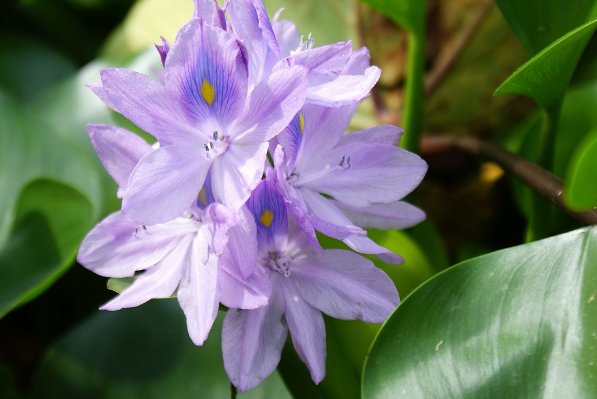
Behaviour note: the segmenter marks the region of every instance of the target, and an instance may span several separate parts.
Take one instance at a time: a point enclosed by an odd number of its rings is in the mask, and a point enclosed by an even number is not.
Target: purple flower
[[[249,74],[245,50],[235,36],[215,25],[206,24],[202,19],[193,19],[181,29],[172,47],[161,46],[160,51],[165,59],[163,83],[154,81],[144,75],[124,69],[108,69],[101,72],[102,84],[91,87],[108,105],[157,138],[160,146],[140,159],[123,188],[122,212],[138,224],[154,224],[163,223],[178,217],[193,204],[210,171],[211,185],[215,199],[235,211],[242,206],[262,176],[269,140],[284,128],[304,103],[306,84],[305,67],[282,65],[253,87],[249,87]]]
[[[91,271],[106,277],[134,277],[134,282],[116,297],[100,308],[106,310],[117,310],[128,307],[135,307],[153,298],[163,298],[176,295],[186,317],[189,334],[195,344],[200,345],[205,341],[217,314],[219,302],[241,308],[253,308],[265,305],[270,294],[269,284],[261,268],[241,269],[233,262],[220,263],[220,258],[228,259],[235,248],[228,244],[228,238],[250,240],[255,230],[253,218],[247,212],[241,213],[236,217],[220,203],[209,203],[206,199],[203,210],[192,206],[181,216],[165,223],[152,225],[140,225],[126,218],[121,211],[109,216],[96,226],[84,239],[79,252],[78,261]],[[102,125],[89,125],[89,131],[92,142],[103,164],[119,185],[126,183],[128,177],[140,158],[151,151],[151,147],[135,135],[117,127]]]
[[[210,0],[195,0],[195,14],[233,33],[245,47],[249,66],[249,86],[255,85],[282,66],[300,65],[306,68],[308,87],[306,96],[307,102],[336,107],[357,102],[366,97],[379,78],[381,72],[379,68],[368,64],[358,69],[351,66],[353,57],[367,51],[363,49],[353,53],[351,41],[318,47],[314,47],[314,41],[311,36],[304,42],[295,25],[289,21],[278,21],[279,12],[275,15],[273,25],[261,0],[235,0],[227,3],[225,10],[220,9]],[[225,19],[226,13],[229,17],[229,24]]]
[[[319,383],[325,375],[325,329],[321,312],[340,319],[356,319],[377,323],[384,321],[399,302],[397,291],[389,277],[366,259],[352,252],[343,250],[322,250],[314,245],[313,238],[302,231],[277,188],[273,173],[256,188],[247,204],[256,221],[258,242],[257,248],[246,246],[244,253],[266,271],[272,287],[271,298],[266,306],[251,310],[229,309],[224,322],[222,342],[225,368],[231,381],[241,390],[247,390],[257,385],[273,372],[279,362],[281,351],[289,331],[298,354],[310,371],[313,381]]]
[[[285,131],[277,137],[280,145],[274,157],[278,177],[286,197],[296,207],[302,227],[308,230],[314,228],[329,236],[339,239],[358,252],[376,255],[388,263],[400,263],[402,258],[368,239],[365,228],[393,229],[409,227],[420,222],[426,216],[419,209],[400,200],[414,189],[421,181],[427,169],[427,165],[420,157],[396,146],[402,130],[393,126],[381,126],[343,135],[357,106],[351,105],[339,108],[329,108],[313,105],[306,105]]]

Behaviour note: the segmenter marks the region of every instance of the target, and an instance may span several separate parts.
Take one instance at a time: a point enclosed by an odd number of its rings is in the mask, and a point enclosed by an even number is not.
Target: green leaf
[[[558,128],[554,158],[554,174],[564,178],[569,168],[569,164],[578,145],[593,129],[597,127],[597,94],[597,82],[592,82],[591,84],[580,86],[568,91],[564,100],[559,124]]]
[[[572,209],[579,210],[587,210],[597,207],[597,128],[588,137],[579,144],[570,165],[566,182],[565,199],[567,203]]]
[[[82,150],[71,138],[60,135],[48,125],[43,123],[0,92],[0,188],[0,249],[2,247],[15,216],[14,211],[18,194],[24,185],[35,178],[48,177],[70,185],[87,196],[93,206],[94,218],[98,218],[101,205],[101,188],[98,175],[98,170],[87,155]]]
[[[423,32],[426,13],[426,1],[422,0],[362,0],[387,16],[400,26],[417,34],[421,34]]]
[[[201,348],[193,345],[187,333],[184,317],[176,301],[172,300],[149,301],[137,308],[123,310],[116,312],[100,312],[62,338],[46,355],[33,382],[32,398],[57,399],[67,398],[96,399],[161,398],[176,399],[197,398],[216,399],[230,397],[230,384],[223,368],[221,345],[222,313],[217,319],[206,343]],[[237,394],[239,399],[277,398],[286,399],[291,398],[278,375],[274,373],[263,384],[251,391]]]
[[[530,97],[544,109],[550,111],[559,103],[567,88],[583,50],[597,27],[597,19],[581,26],[558,39],[551,44],[513,73],[496,91],[495,95],[518,94]]]
[[[26,186],[19,197],[14,226],[5,246],[0,249],[0,318],[16,307],[25,303],[39,295],[70,267],[80,242],[92,224],[92,206],[82,194],[66,185],[48,180],[36,180]]]
[[[384,325],[371,349],[363,376],[363,398],[415,398],[438,397],[471,398],[498,397],[559,397],[582,398],[597,397],[597,347],[595,343],[597,322],[597,227],[590,227],[528,244],[488,254],[457,265],[436,276],[410,295]]]
[[[496,0],[497,4],[516,35],[530,54],[535,54],[566,33],[589,20],[591,16],[595,16],[595,0],[575,0],[574,4],[563,0]]]

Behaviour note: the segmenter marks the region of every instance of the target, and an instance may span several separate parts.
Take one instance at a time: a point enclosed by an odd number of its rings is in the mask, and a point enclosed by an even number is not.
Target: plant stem
[[[488,159],[498,164],[505,170],[515,176],[541,196],[547,199],[563,211],[586,225],[597,225],[597,211],[593,210],[578,212],[570,210],[563,201],[562,195],[564,187],[562,181],[536,164],[508,151],[497,145],[474,137],[459,137],[443,135],[441,136],[424,136],[422,144],[423,153],[429,154],[445,152],[453,148]],[[544,213],[543,218],[548,217]]]
[[[555,143],[561,106],[560,102],[544,112],[546,114],[539,144],[539,152],[538,163],[540,167],[547,171],[553,170]],[[548,204],[538,195],[534,194],[531,200],[531,211],[529,217],[526,239],[530,242],[548,236],[550,231],[550,212]]]
[[[438,87],[454,66],[465,49],[476,36],[483,23],[489,14],[493,7],[493,1],[487,0],[479,4],[479,8],[469,24],[463,29],[462,34],[457,37],[453,42],[440,53],[435,64],[425,80],[425,93],[428,97]]]
[[[231,382],[230,385],[230,398],[232,399],[236,399],[237,397],[237,389]]]
[[[403,147],[408,150],[414,152],[419,152],[420,138],[423,122],[424,80],[425,46],[425,37],[424,28],[417,32],[408,32],[408,54],[406,76],[406,84],[404,100],[403,125],[405,132],[403,140]]]

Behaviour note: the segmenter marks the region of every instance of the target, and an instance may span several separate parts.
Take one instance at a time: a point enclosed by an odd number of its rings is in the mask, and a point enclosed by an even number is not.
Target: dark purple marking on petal
[[[247,202],[247,207],[254,216],[257,228],[258,239],[260,243],[268,243],[273,244],[276,236],[286,236],[288,232],[288,224],[286,204],[284,198],[280,193],[273,178],[262,181],[255,189]]]
[[[166,86],[180,101],[180,105],[191,120],[196,121],[198,126],[205,125],[206,121],[215,120],[221,128],[227,128],[244,109],[247,92],[247,85],[248,73],[245,57],[238,45],[237,40],[227,32],[215,26],[208,25],[202,20],[194,19],[181,29],[175,42],[167,56],[165,78]],[[211,131],[205,133],[211,135]]]
[[[278,142],[282,147],[289,163],[292,163],[295,159],[302,141],[302,137],[305,126],[305,121],[303,113],[299,111],[295,116],[285,130],[283,131],[277,136]]]

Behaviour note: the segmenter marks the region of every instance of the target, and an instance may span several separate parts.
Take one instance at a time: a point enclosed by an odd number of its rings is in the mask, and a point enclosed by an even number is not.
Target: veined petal
[[[339,75],[332,80],[327,75],[310,75],[309,80],[309,85],[307,93],[307,101],[311,103],[329,107],[337,107],[357,102],[368,96],[371,90],[380,78],[381,70],[377,67],[371,66],[361,75],[351,75],[343,74]]]
[[[374,266],[372,262],[352,252],[343,250],[327,250],[320,254],[315,254],[294,264],[292,277],[300,296],[312,306],[333,317],[348,320],[358,319],[367,322],[382,323],[398,305],[399,299],[397,291],[391,279],[382,271]]]
[[[317,193],[306,189],[301,191],[302,197],[307,205],[310,213],[313,226],[319,231],[329,236],[339,239],[343,239],[355,235],[366,235],[366,232],[353,224],[351,220],[337,207],[335,203],[323,197]]]
[[[392,125],[381,125],[371,128],[351,132],[343,136],[340,142],[340,145],[352,143],[360,143],[369,144],[376,143],[394,146],[398,144],[403,133],[403,129]]]
[[[406,202],[401,201],[397,201],[386,204],[374,204],[364,207],[353,207],[341,204],[338,205],[355,225],[365,229],[372,228],[384,230],[408,228],[422,222],[426,216],[424,212],[418,208]]]
[[[96,83],[86,84],[86,87],[90,89],[102,102],[111,109],[117,112],[116,105],[112,104],[111,100],[103,86],[104,85],[100,82],[101,83]]]
[[[255,309],[259,307],[266,306],[271,295],[271,286],[263,267],[257,263],[257,257],[253,258],[252,272],[248,277],[243,277],[239,268],[241,263],[236,259],[230,259],[231,253],[226,250],[220,260],[219,280],[219,284],[221,295],[220,302],[229,308],[244,309]],[[246,259],[242,262],[247,263],[251,259]],[[248,254],[243,256],[248,258]]]
[[[299,66],[280,69],[268,76],[268,78],[259,83],[251,93],[248,106],[243,117],[235,129],[239,133],[237,140],[260,142],[269,140],[284,129],[304,104],[306,88],[306,70]]]
[[[401,256],[376,243],[368,237],[363,235],[353,235],[341,240],[352,249],[357,252],[365,254],[373,255],[388,264],[402,264],[404,261]]]
[[[277,21],[275,17],[272,26],[273,30],[279,46],[280,51],[279,58],[285,58],[291,55],[291,52],[297,50],[300,44],[301,37],[295,24],[287,20]]]
[[[136,277],[133,283],[116,297],[101,307],[100,309],[114,311],[124,308],[136,307],[154,298],[166,298],[172,296],[180,281],[182,269],[185,263],[185,258],[189,256],[189,246],[192,241],[192,237],[188,236],[181,239],[177,246],[163,259],[158,263]]]
[[[277,41],[264,5],[260,0],[235,0],[229,3],[228,10],[232,27],[234,31],[246,48],[249,60],[249,77],[252,87],[262,80],[271,69],[273,65],[279,58],[279,49]]]
[[[294,164],[299,149],[302,142],[302,137],[304,130],[304,115],[299,111],[284,130],[271,141],[278,139],[277,140],[278,145],[282,147],[278,150],[277,148],[273,151],[283,151],[284,156],[278,159],[275,163],[276,167],[280,167],[285,155],[289,164]]]
[[[288,218],[285,199],[279,191],[275,179],[269,176],[266,180],[262,180],[252,193],[247,203],[247,207],[253,215],[256,225],[258,242],[260,246],[264,244],[276,248],[284,247],[288,232]]]
[[[239,272],[242,278],[248,279],[255,271],[257,265],[258,255],[257,246],[258,248],[256,228],[255,222],[252,215],[245,206],[239,210],[238,224],[230,229],[228,243],[222,256],[221,263],[229,270]]]
[[[174,231],[160,231],[159,227],[149,226],[147,232],[141,227],[124,217],[121,211],[110,215],[91,230],[84,239],[79,250],[77,259],[80,264],[97,274],[107,277],[128,277],[133,275],[136,271],[146,269],[156,264],[172,251],[178,242],[179,234]]]
[[[302,142],[299,148],[296,158],[296,172],[300,174],[312,172],[320,172],[325,162],[329,162],[329,153],[340,141],[356,110],[356,104],[337,108],[330,108],[312,105],[313,104],[305,104],[301,111],[303,128],[301,135]]]
[[[150,224],[163,223],[179,216],[195,202],[210,166],[209,160],[193,152],[191,148],[183,146],[175,147],[162,147],[144,156],[130,176],[123,198],[122,211],[134,221],[141,224]]]
[[[125,69],[111,68],[100,71],[102,82],[101,91],[98,87],[92,88],[96,93],[100,93],[100,100],[105,97],[109,100],[106,104],[120,113],[144,130],[156,137],[162,144],[171,142],[181,136],[194,134],[177,107],[174,100],[161,84],[142,74]]]
[[[257,142],[255,143],[232,143],[226,152],[214,160],[211,172],[211,178],[212,190],[215,198],[230,209],[234,211],[239,210],[249,197],[251,192],[259,182],[264,170],[268,146],[268,142]]]
[[[252,310],[246,310],[230,309],[225,317],[222,332],[222,347],[225,370],[233,384],[241,391],[246,391],[258,385],[274,371],[280,360],[281,352],[287,336],[287,326],[282,322],[283,312],[283,305],[278,298],[273,298],[267,306]]]
[[[218,276],[218,258],[214,254],[210,255],[206,228],[202,227],[201,232],[194,238],[190,252],[187,256],[188,261],[185,265],[177,294],[178,301],[185,314],[188,331],[192,341],[197,345],[202,345],[208,335],[217,315],[219,301]]]
[[[212,19],[217,7],[217,2],[214,0],[193,0],[194,4],[194,15],[193,13],[194,18],[200,18],[209,23]]]
[[[344,74],[351,75],[356,75],[363,74],[370,66],[370,55],[369,50],[365,47],[363,47],[358,50],[354,51],[351,55],[349,60],[343,72]]]
[[[187,116],[197,125],[205,124],[208,120],[216,120],[222,129],[227,129],[229,125],[244,109],[247,92],[247,69],[246,62],[235,39],[227,32],[217,27],[206,24],[203,20],[193,19],[179,31],[177,38],[168,55],[166,62],[165,80],[167,88],[178,101]],[[211,135],[211,131],[203,133]]]
[[[352,51],[352,42],[341,42],[339,43],[322,46],[304,50],[297,53],[291,57],[292,61],[295,65],[303,65],[310,73],[323,74],[329,76],[333,76],[342,73],[346,65],[350,58]]]
[[[151,151],[151,146],[135,134],[119,127],[108,125],[93,125],[86,125],[92,144],[97,153],[100,160],[105,168],[122,190],[126,186],[128,179],[134,168],[141,158]]]
[[[236,225],[235,215],[226,207],[218,203],[211,203],[205,210],[203,221],[205,222],[209,230],[210,244],[210,249],[218,256],[220,256],[228,244],[229,234],[229,230]]]
[[[312,380],[317,384],[324,378],[325,374],[326,345],[325,338],[325,328],[323,318],[320,311],[308,304],[300,294],[294,282],[294,278],[286,278],[282,276],[275,276],[283,286],[284,291],[285,311],[285,316],[295,349],[300,358],[307,366],[310,372]]]
[[[349,143],[337,147],[328,154],[329,163],[327,167],[328,173],[323,173],[305,184],[313,190],[327,194],[333,197],[338,201],[351,206],[362,207],[377,203],[386,203],[400,200],[418,186],[427,170],[427,164],[417,155],[397,147],[378,144]]]

